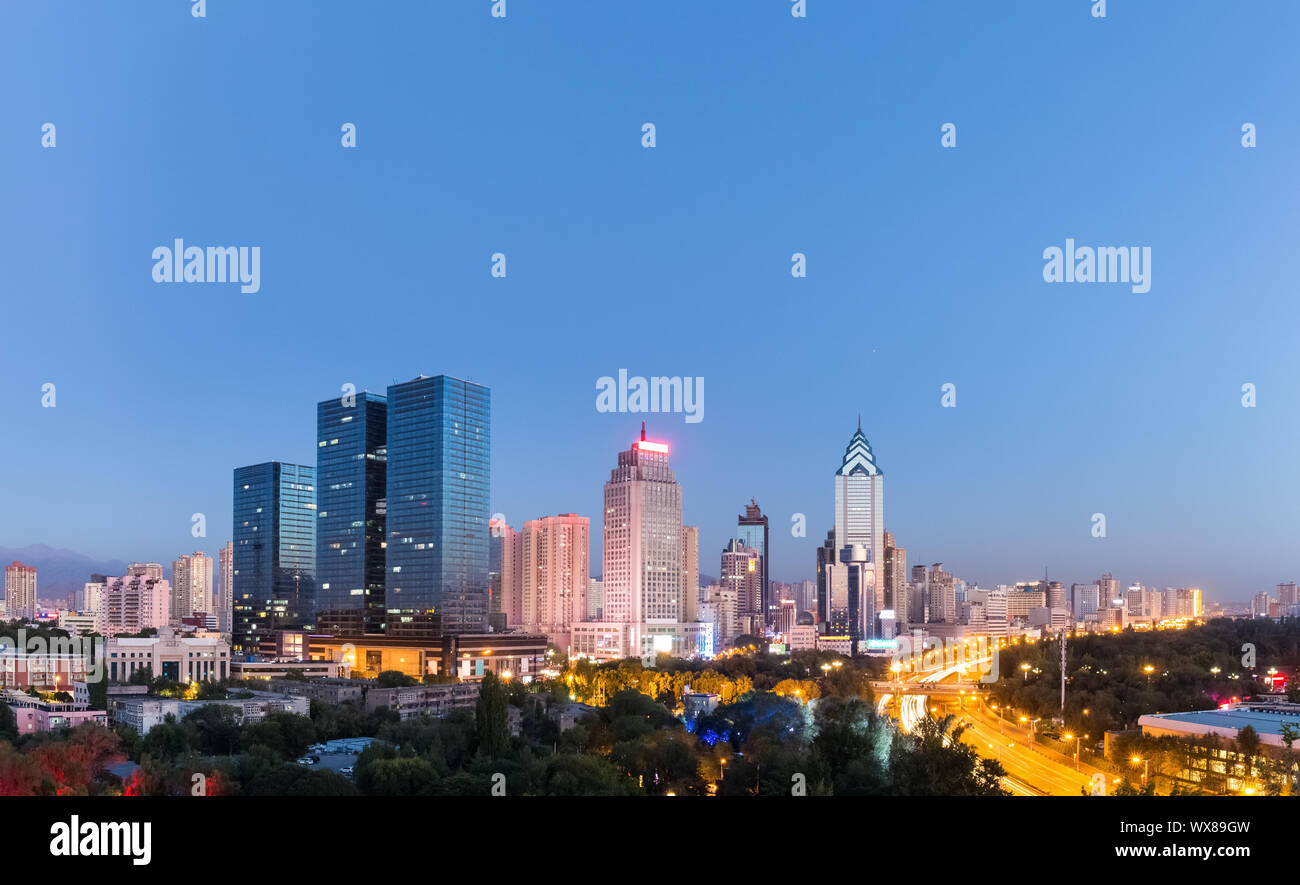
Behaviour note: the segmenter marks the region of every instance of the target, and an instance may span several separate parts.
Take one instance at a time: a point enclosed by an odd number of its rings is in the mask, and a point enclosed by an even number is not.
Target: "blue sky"
[[[492,19],[489,0],[299,3],[208,0],[206,20],[192,19],[187,1],[48,2],[0,6],[0,75],[9,86],[0,125],[0,258],[6,271],[1,401],[6,417],[0,547],[42,542],[106,558],[166,560],[192,548],[190,514],[206,513],[210,553],[229,537],[231,469],[270,458],[314,463],[314,404],[349,383],[376,391],[420,373],[466,376],[493,389],[493,508],[512,522],[569,510],[592,516],[597,563],[602,482],[643,418],[672,448],[688,522],[702,526],[701,569],[710,574],[744,504],[752,495],[773,518],[773,578],[812,578],[817,544],[832,522],[832,475],[859,415],[885,474],[885,520],[915,562],[935,562],[985,585],[1050,574],[1070,583],[1111,571],[1124,582],[1202,586],[1210,599],[1236,599],[1297,576],[1297,272],[1297,3],[1109,2],[1106,20],[1091,18],[1089,0],[903,3],[808,0],[808,18],[793,19],[784,0],[683,3],[508,0],[508,18]],[[153,283],[151,251],[179,236],[194,245],[260,245],[262,289]],[[705,420],[596,412],[595,379],[618,372],[705,377]],[[1153,287],[1043,283],[1043,250],[1070,237],[1082,244],[1151,246]],[[790,277],[794,251],[808,254],[808,278]],[[490,277],[490,255],[507,254],[508,278]],[[342,123],[356,123],[358,147],[339,146]],[[957,149],[939,146],[943,123],[957,124]],[[42,123],[57,124],[57,148],[40,147]],[[808,515],[808,537],[790,537],[793,513]],[[1242,123],[1257,125],[1258,148],[1240,146]],[[641,124],[656,123],[657,147],[641,148]],[[957,408],[940,407],[942,384],[957,385]],[[56,383],[57,407],[41,408],[43,383]],[[1257,385],[1258,407],[1241,407],[1244,382]],[[1091,537],[1095,512],[1107,515],[1107,538]]]

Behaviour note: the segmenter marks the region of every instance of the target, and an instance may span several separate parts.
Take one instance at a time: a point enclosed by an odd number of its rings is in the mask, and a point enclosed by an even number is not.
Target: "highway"
[[[1095,769],[1081,763],[1077,772],[1072,764],[1066,764],[1035,750],[1029,743],[1029,734],[1006,723],[1000,725],[973,690],[965,690],[945,681],[959,679],[969,667],[951,666],[929,672],[913,673],[890,685],[892,690],[879,696],[876,708],[883,716],[892,704],[896,705],[899,724],[905,731],[912,732],[933,707],[936,717],[951,711],[966,727],[960,739],[972,746],[980,755],[998,760],[1007,773],[1002,785],[1013,795],[1059,795],[1078,796],[1087,792]]]

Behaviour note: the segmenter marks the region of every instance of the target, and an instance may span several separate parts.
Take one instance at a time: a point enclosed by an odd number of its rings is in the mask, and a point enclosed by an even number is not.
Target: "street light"
[[[1140,762],[1144,763],[1144,771],[1142,783],[1144,787],[1147,783],[1149,771],[1149,759],[1144,759],[1135,755],[1131,760],[1134,765]]]
[[[1153,665],[1148,664],[1143,668],[1145,673],[1147,674],[1148,684],[1150,684],[1151,675],[1155,669]]]
[[[1075,763],[1076,771],[1079,771],[1079,752],[1080,740],[1079,736],[1075,736],[1068,733],[1064,736],[1068,742],[1068,740],[1072,740],[1076,743],[1075,756]]]
[[[1027,674],[1030,668],[1030,664],[1027,662],[1025,662],[1020,665],[1020,669],[1022,670],[1022,682],[1027,681]]]

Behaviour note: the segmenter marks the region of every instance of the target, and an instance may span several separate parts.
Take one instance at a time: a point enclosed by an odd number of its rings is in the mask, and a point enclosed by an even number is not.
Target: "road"
[[[999,760],[1006,772],[1002,785],[1014,795],[1059,795],[1078,796],[1088,791],[1095,770],[1082,762],[1076,772],[1074,764],[1064,763],[1032,748],[1026,732],[1005,723],[1001,725],[974,692],[952,695],[952,690],[943,681],[960,678],[959,669],[951,667],[927,673],[910,674],[893,687],[901,694],[886,693],[878,700],[878,709],[884,714],[892,703],[896,706],[900,727],[909,732],[933,709],[936,716],[949,711],[967,726],[960,737],[982,756]]]

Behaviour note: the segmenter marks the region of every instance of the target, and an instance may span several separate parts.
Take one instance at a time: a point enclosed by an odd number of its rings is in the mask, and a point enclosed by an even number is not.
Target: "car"
[[[353,768],[349,766],[339,769],[339,774],[346,777],[353,777]]]
[[[297,764],[304,765],[309,765],[314,764],[313,760],[309,757],[301,757],[296,760]]]

